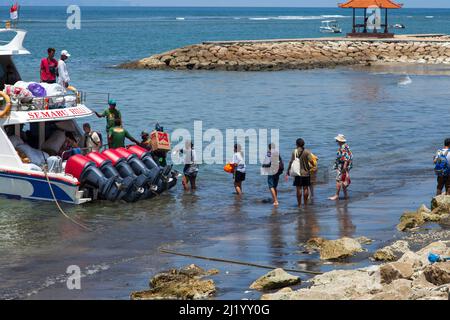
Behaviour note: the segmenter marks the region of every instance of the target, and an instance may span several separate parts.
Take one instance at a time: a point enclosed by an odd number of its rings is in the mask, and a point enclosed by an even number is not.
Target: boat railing
[[[60,109],[74,107],[79,104],[101,105],[102,106],[107,104],[112,95],[106,92],[98,92],[94,91],[90,92],[82,91],[68,91],[64,94],[39,97],[25,97],[17,98],[11,97],[11,106],[13,111],[30,111],[39,110]],[[0,105],[2,105],[3,98],[0,96]]]
[[[11,98],[12,110],[17,111],[49,110],[50,109],[61,109],[65,108],[74,107],[78,104],[83,104],[83,94],[80,92],[67,92],[67,93],[58,95],[54,95],[41,97],[33,97]]]

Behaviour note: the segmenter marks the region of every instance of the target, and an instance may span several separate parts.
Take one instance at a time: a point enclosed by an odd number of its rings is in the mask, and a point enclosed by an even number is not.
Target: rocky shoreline
[[[289,274],[282,269],[275,269],[249,284],[249,289],[261,292],[261,300],[450,300],[450,261],[444,261],[450,257],[450,232],[447,228],[450,214],[450,196],[443,196],[434,197],[431,204],[432,210],[423,205],[415,212],[405,212],[400,219],[397,229],[403,232],[404,238],[377,250],[371,254],[370,260],[382,264],[373,264],[368,267],[354,270],[334,270],[317,276],[307,281],[308,287],[295,290],[291,288],[301,283],[301,278]],[[214,280],[204,278],[219,274],[218,270],[206,271],[193,265],[178,270],[174,269],[155,275],[150,281],[150,290],[131,293],[131,299],[212,299],[217,291]],[[363,247],[373,241],[364,237],[354,239],[350,238],[331,240],[320,238],[311,238],[304,246],[306,252],[319,252],[321,261],[338,262],[368,250]],[[422,231],[421,226],[428,222],[441,224],[443,230]],[[440,261],[432,261],[430,254],[440,257]],[[420,249],[413,250],[413,246]]]
[[[433,38],[410,37],[401,39],[382,40],[348,39],[344,38],[328,39],[310,39],[267,41],[206,42],[173,50],[136,61],[128,62],[117,67],[127,69],[145,69],[162,70],[166,69],[183,70],[213,70],[236,71],[271,71],[293,69],[331,68],[339,66],[358,65],[370,65],[376,63],[444,64],[450,64],[450,41],[449,37]]]

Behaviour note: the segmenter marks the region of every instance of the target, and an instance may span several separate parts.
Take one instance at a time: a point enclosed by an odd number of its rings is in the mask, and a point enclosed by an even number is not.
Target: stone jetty
[[[205,42],[201,44],[191,45],[139,60],[122,64],[118,68],[135,69],[165,69],[188,70],[261,71],[296,69],[329,68],[338,66],[353,65],[370,65],[374,63],[446,64],[450,64],[450,37],[442,35],[413,35],[409,36],[398,36],[392,39],[372,39],[328,38],[287,40],[237,41],[217,42]]]

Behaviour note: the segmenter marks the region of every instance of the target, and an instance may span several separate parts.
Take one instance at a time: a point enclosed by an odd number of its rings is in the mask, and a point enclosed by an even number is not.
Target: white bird
[[[404,86],[408,85],[412,83],[412,79],[407,75],[406,76],[399,80],[398,83],[399,86]]]

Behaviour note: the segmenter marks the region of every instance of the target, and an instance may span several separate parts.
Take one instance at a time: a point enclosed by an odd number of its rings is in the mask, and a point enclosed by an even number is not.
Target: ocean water
[[[122,62],[141,58],[182,46],[212,40],[318,37],[320,20],[337,18],[346,31],[350,28],[351,12],[339,9],[233,8],[113,8],[82,7],[81,30],[67,30],[66,25],[66,8],[24,7],[19,26],[29,32],[24,46],[33,54],[14,58],[24,80],[38,80],[39,62],[49,46],[68,50],[72,55],[69,65],[73,85],[87,93],[89,107],[97,111],[104,110],[107,92],[117,100],[127,128],[136,138],[143,129],[150,130],[158,120],[169,132],[182,127],[193,132],[194,121],[202,120],[204,129],[280,129],[280,151],[287,161],[296,138],[303,137],[308,146],[320,159],[320,171],[314,204],[307,208],[297,209],[292,182],[280,184],[280,207],[276,209],[264,202],[269,196],[265,177],[259,176],[259,165],[249,165],[243,200],[235,198],[231,177],[222,171],[222,165],[201,165],[198,181],[199,189],[193,194],[183,192],[181,186],[157,199],[131,204],[101,203],[64,207],[69,214],[93,228],[95,232],[84,232],[58,214],[54,204],[0,199],[0,297],[7,299],[22,298],[114,298],[127,299],[131,291],[146,289],[150,275],[167,268],[193,263],[222,271],[217,278],[218,298],[259,298],[256,292],[245,292],[252,281],[267,271],[263,270],[189,259],[159,254],[158,248],[163,247],[194,254],[268,264],[280,267],[325,271],[335,267],[348,268],[366,265],[370,252],[398,235],[395,226],[402,212],[430,201],[435,187],[431,160],[434,152],[448,135],[450,71],[445,66],[374,69],[352,68],[254,73],[224,72],[148,71],[119,70],[111,67]],[[317,255],[304,254],[301,245],[313,235],[330,238],[365,236],[375,240],[366,253],[337,265],[321,264]],[[345,134],[355,155],[351,200],[336,204],[325,199],[334,193],[333,174],[330,169],[337,146],[332,138],[339,133]],[[391,12],[391,23],[406,24],[405,33],[450,33],[450,10],[405,9]],[[82,290],[66,290],[66,267],[76,264],[83,269]],[[89,121],[100,130],[104,129],[104,121],[92,117]],[[413,83],[403,86],[398,84],[407,72]]]

